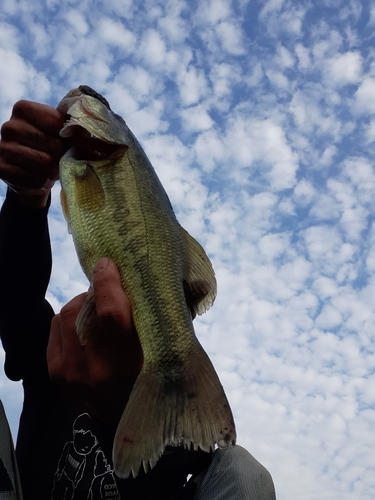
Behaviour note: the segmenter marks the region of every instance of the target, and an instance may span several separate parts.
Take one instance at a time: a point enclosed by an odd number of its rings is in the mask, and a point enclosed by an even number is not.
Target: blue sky
[[[311,1],[265,0],[146,1],[141,3],[132,0],[72,1],[42,0],[38,2],[3,0],[0,15],[0,122],[8,120],[14,101],[23,98],[56,105],[69,89],[87,83],[106,96],[115,112],[121,114],[143,145],[167,191],[182,225],[203,244],[213,263],[218,278],[218,297],[212,309],[196,321],[196,332],[215,365],[230,400],[238,428],[238,441],[263,463],[273,475],[279,500],[315,499],[340,500],[374,499],[375,491],[374,425],[375,421],[374,339],[375,241],[374,211],[375,189],[374,155],[375,149],[375,1],[339,0]],[[56,310],[87,286],[76,259],[75,252],[59,207],[59,187],[55,186],[50,217],[54,264],[48,297]],[[15,433],[23,390],[0,374],[0,393]],[[0,185],[0,199],[5,195],[5,185]]]

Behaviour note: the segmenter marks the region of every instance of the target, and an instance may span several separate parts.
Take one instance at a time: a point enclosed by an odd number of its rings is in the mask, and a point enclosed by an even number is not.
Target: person
[[[276,497],[273,482],[268,471],[245,450],[238,445],[210,453],[169,447],[154,468],[147,473],[141,472],[136,478],[120,479],[115,475],[111,455],[116,426],[142,364],[142,352],[132,320],[130,304],[121,285],[120,276],[114,263],[106,258],[100,259],[95,266],[93,281],[96,309],[100,327],[84,346],[80,345],[75,329],[75,320],[84,300],[85,294],[74,297],[56,316],[45,296],[50,277],[52,260],[47,218],[52,186],[58,178],[58,161],[69,146],[69,141],[58,136],[66,117],[48,105],[19,100],[14,106],[11,119],[2,126],[0,146],[0,178],[9,186],[0,216],[0,335],[6,355],[4,369],[10,380],[23,380],[24,400],[16,446],[17,460],[25,499],[151,499],[236,499],[271,500]]]

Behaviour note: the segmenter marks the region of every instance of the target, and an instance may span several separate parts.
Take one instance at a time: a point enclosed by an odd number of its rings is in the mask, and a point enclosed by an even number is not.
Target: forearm
[[[13,193],[9,192],[0,213],[0,275],[1,279],[0,290],[1,302],[9,300],[13,303],[15,297],[17,301],[28,302],[34,297],[38,300],[44,298],[50,277],[52,260],[47,218],[48,208],[42,209],[33,209],[20,204]]]
[[[0,216],[0,331],[7,358],[6,368],[11,365],[17,367],[14,373],[7,373],[10,378],[17,378],[22,375],[18,373],[24,364],[26,370],[28,364],[24,358],[36,351],[35,347],[39,347],[44,357],[50,319],[53,313],[44,298],[48,284],[51,270],[51,253],[47,219],[47,208],[40,210],[29,208],[19,204],[14,194],[8,193],[7,198],[3,205]]]

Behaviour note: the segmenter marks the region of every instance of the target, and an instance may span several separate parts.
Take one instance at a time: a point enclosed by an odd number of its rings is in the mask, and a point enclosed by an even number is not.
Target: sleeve
[[[52,260],[47,218],[48,208],[42,209],[34,209],[26,207],[19,203],[16,196],[12,191],[8,190],[7,196],[3,204],[0,215],[0,335],[6,356],[5,361],[5,373],[12,380],[47,376],[46,349],[48,341],[51,320],[54,314],[51,305],[44,299],[49,280],[51,271]]]

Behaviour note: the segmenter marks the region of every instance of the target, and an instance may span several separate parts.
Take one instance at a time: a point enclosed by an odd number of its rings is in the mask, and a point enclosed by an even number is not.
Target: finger
[[[117,373],[123,384],[132,386],[143,364],[143,353],[133,321],[130,302],[123,288],[119,272],[114,262],[107,258],[103,258],[96,263],[93,276],[93,285],[97,314],[103,328],[103,334],[92,338],[90,343],[86,345],[86,353],[91,349],[96,352],[99,347],[101,354],[106,358],[107,366],[112,373]],[[98,369],[100,364],[91,367],[93,375],[97,378],[102,377],[106,372],[104,367],[101,374]]]
[[[51,189],[58,175],[58,170],[51,168],[47,175],[38,171],[36,172],[31,171],[17,165],[3,161],[0,166],[0,176],[2,180],[16,191],[24,191],[25,189],[42,191]]]
[[[58,132],[54,134],[53,129],[46,132],[38,128],[32,123],[26,121],[19,117],[15,117],[12,115],[11,119],[3,124],[1,131],[2,143],[8,143],[19,144],[36,151],[42,151],[48,154],[56,161],[58,161],[70,145],[70,142],[60,137]],[[65,120],[58,121],[60,128],[61,128]]]
[[[52,321],[49,341],[47,349],[47,360],[49,373],[52,380],[70,384],[74,383],[78,380],[82,383],[82,374],[85,373],[85,363],[84,350],[80,344],[76,332],[75,323],[77,315],[82,306],[86,294],[81,294],[64,306],[59,314],[54,317]]]
[[[59,161],[48,153],[36,150],[15,142],[6,143],[2,142],[0,155],[4,165],[3,170],[7,164],[11,171],[13,166],[18,167],[23,171],[35,175],[40,175],[55,180],[58,178],[58,168]]]
[[[113,326],[116,322],[118,328],[122,328],[126,331],[134,329],[131,311],[131,307],[130,302],[124,291],[119,272],[114,262],[107,258],[103,258],[98,261],[95,266],[93,276],[93,285],[97,314],[102,323]]]
[[[25,100],[20,100],[13,106],[12,116],[27,122],[32,125],[37,129],[45,133],[46,136],[58,136],[61,129],[65,122],[66,116],[54,108],[48,105]]]
[[[78,314],[81,309],[87,293],[83,293],[74,298],[60,310],[60,327],[63,334],[62,340],[63,356],[66,363],[75,358],[77,353],[83,351],[76,330],[76,321]]]
[[[40,104],[27,101],[20,101],[14,106],[11,119],[2,126],[0,148],[0,177],[17,192],[21,194],[39,195],[41,191],[49,191],[59,175],[59,160],[70,145],[69,141],[64,140],[59,137],[59,132],[64,123],[65,116],[50,106]]]

